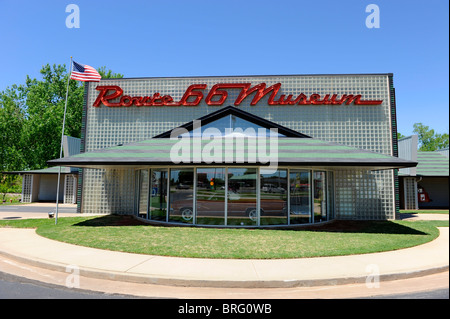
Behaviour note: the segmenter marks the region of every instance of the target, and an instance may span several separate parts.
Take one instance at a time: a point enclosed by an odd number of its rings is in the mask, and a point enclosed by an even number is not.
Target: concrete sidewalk
[[[41,237],[31,229],[0,228],[0,254],[31,265],[64,272],[68,266],[79,268],[81,276],[129,282],[195,287],[285,288],[290,287],[304,287],[358,283],[362,283],[378,274],[380,281],[402,279],[426,275],[447,270],[449,265],[449,228],[439,228],[440,236],[434,241],[415,247],[394,251],[379,253],[347,256],[274,260],[241,260],[184,258],[154,256],[107,251],[68,244]]]

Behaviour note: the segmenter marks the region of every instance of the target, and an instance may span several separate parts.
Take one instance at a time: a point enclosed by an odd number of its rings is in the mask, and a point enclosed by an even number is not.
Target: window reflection
[[[290,224],[298,224],[311,223],[310,193],[310,172],[302,170],[290,170],[290,182],[289,180],[290,188]]]
[[[333,172],[292,169],[279,169],[273,172],[261,167],[258,175],[258,168],[234,168],[214,167],[198,167],[194,176],[194,168],[182,168],[170,170],[166,168],[136,171],[137,185],[137,213],[139,217],[159,221],[164,221],[203,225],[257,226],[272,225],[302,224],[323,222],[334,218],[334,179]],[[194,180],[196,180],[196,193],[194,195]],[[260,200],[259,205],[260,211],[258,215],[258,195]],[[256,188],[259,176],[259,192]],[[166,210],[169,198],[169,211]],[[169,194],[167,194],[169,180]]]
[[[260,225],[274,225],[287,224],[288,222],[287,207],[287,170],[283,169],[279,169],[274,173],[266,173],[267,170],[261,169],[260,174],[261,181],[260,182],[261,189],[260,194],[260,209],[261,207]]]
[[[314,174],[314,222],[319,222],[327,220],[327,216],[326,193],[326,176],[325,172],[315,171]]]
[[[139,187],[139,209],[138,211],[139,217],[143,217],[146,218],[147,214],[148,202],[148,181],[149,175],[148,170],[140,170]]]
[[[162,221],[166,221],[167,203],[167,169],[153,169],[151,179],[151,192],[149,209],[150,211],[150,219],[155,220]]]
[[[328,190],[327,193],[328,197],[327,200],[328,208],[327,206],[328,216],[328,220],[330,220],[334,218],[334,173],[330,171],[328,172],[327,173],[327,186]]]
[[[170,169],[170,202],[169,221],[185,223],[193,223],[194,216],[193,205],[193,192],[194,168],[185,168],[181,169]]]
[[[196,223],[203,225],[225,225],[225,168],[197,168],[197,189],[196,204],[197,218]]]
[[[228,168],[228,194],[227,217],[227,225],[256,226],[258,221],[256,195],[256,182],[257,172],[256,168]]]

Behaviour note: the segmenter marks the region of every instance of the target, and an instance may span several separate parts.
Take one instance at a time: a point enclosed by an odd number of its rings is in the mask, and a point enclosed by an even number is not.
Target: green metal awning
[[[407,160],[339,144],[331,143],[311,138],[278,138],[276,148],[270,149],[271,139],[255,137],[225,137],[206,140],[199,138],[186,138],[181,139],[159,138],[155,138],[139,142],[83,153],[69,157],[49,161],[49,165],[59,165],[76,167],[97,168],[128,166],[140,167],[145,166],[176,165],[194,165],[198,166],[205,165],[269,165],[270,157],[259,156],[263,154],[275,157],[279,166],[314,166],[339,167],[362,167],[373,170],[409,167],[414,167],[418,163]],[[186,148],[182,162],[174,162],[170,152],[175,148],[179,148],[183,139]],[[219,159],[211,162],[199,156],[199,152],[204,152],[207,148]],[[244,156],[244,161],[229,161],[230,156],[235,159],[239,156]],[[213,149],[213,143],[221,146]]]
[[[59,170],[59,166],[54,166],[56,167],[51,167],[42,169],[28,170],[18,171],[2,172],[5,174],[58,174]],[[78,174],[78,170],[70,167],[66,167],[62,166],[61,169],[61,173],[64,174]]]
[[[416,176],[449,176],[449,158],[443,155],[438,152],[422,152],[418,151],[417,156],[418,164],[416,170]]]

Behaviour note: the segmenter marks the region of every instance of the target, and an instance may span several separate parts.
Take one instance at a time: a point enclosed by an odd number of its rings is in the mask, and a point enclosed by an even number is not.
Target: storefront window
[[[197,216],[196,223],[202,225],[225,225],[225,168],[197,168],[197,183],[196,206]]]
[[[166,221],[167,203],[167,169],[151,169],[151,186],[150,193],[151,191],[149,210],[150,218],[151,220]]]
[[[192,224],[194,219],[193,197],[194,173],[194,168],[184,168],[182,169],[170,169],[170,201],[169,222],[175,222],[188,223]]]
[[[169,169],[165,168],[136,171],[137,183],[137,212],[139,217],[157,221],[166,221],[180,223],[203,225],[244,226],[291,225],[324,222],[334,218],[334,177],[333,172],[296,169],[278,169],[274,172],[264,168],[259,169],[251,167],[246,168],[200,167],[196,169],[188,168]],[[166,211],[169,199],[169,212]],[[169,195],[167,193],[169,181]]]
[[[269,172],[264,169],[260,169],[260,225],[276,225],[287,224],[288,220],[287,207],[287,170],[283,169],[279,169],[275,173]]]
[[[227,215],[227,225],[254,226],[258,224],[256,183],[257,173],[257,168],[228,168],[228,192]]]
[[[310,199],[311,195],[310,176],[310,172],[303,170],[290,170],[289,185],[290,183],[290,224],[302,224],[311,222],[311,212]]]
[[[327,192],[328,198],[327,202],[328,206],[328,220],[334,219],[334,176],[333,172],[329,171],[331,172],[327,172],[327,182],[328,194]]]
[[[139,209],[138,211],[139,217],[147,218],[148,200],[148,195],[149,175],[148,170],[140,170],[139,185]]]
[[[315,171],[314,174],[314,222],[321,222],[327,220],[327,215],[326,192],[326,172],[320,171]]]

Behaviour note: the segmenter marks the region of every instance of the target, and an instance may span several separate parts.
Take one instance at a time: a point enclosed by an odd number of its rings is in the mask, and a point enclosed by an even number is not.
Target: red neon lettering
[[[202,90],[206,88],[208,86],[205,84],[192,84],[194,85],[189,86],[179,103],[184,106],[196,106],[199,104],[203,97],[203,93],[199,91],[192,91],[194,90],[198,90],[198,89]],[[195,97],[195,101],[188,102],[189,97]]]
[[[278,92],[281,87],[281,83],[277,83],[273,85],[266,89],[266,83],[262,83],[257,85],[250,89],[249,88],[251,84],[247,83],[245,87],[242,90],[240,94],[233,105],[237,106],[247,97],[251,94],[256,91],[256,93],[250,104],[251,105],[255,105],[267,94],[271,91],[272,92],[268,100],[268,105],[275,105],[278,103],[273,101],[274,98]]]
[[[279,96],[278,100],[274,100],[281,88],[281,83],[277,83],[267,88],[265,82],[251,87],[251,83],[218,83],[212,87],[205,99],[206,104],[212,106],[219,106],[224,104],[228,97],[228,89],[240,89],[240,93],[234,102],[234,106],[239,106],[243,100],[254,94],[254,95],[249,105],[255,105],[268,94],[267,105],[341,105],[345,103],[345,105],[376,105],[382,104],[383,100],[362,100],[361,95],[343,94],[339,100],[337,94],[326,94],[323,98],[318,94],[311,94],[309,97],[302,93],[295,98],[291,93],[287,96],[283,94]],[[96,90],[101,91],[93,104],[94,107],[99,107],[101,103],[109,107],[117,107],[122,106],[129,107],[133,105],[140,107],[143,106],[198,106],[203,99],[204,95],[202,90],[206,89],[207,84],[193,84],[188,87],[183,96],[179,102],[175,102],[170,95],[162,95],[157,92],[150,96],[135,96],[123,95],[123,90],[118,86],[97,86]],[[111,102],[117,98],[119,102]]]
[[[367,101],[361,100],[361,95],[344,95],[342,99],[346,100],[345,104],[348,105],[352,103],[353,103],[356,105],[378,105],[382,103],[382,100],[365,100]]]
[[[359,98],[353,103],[356,105],[378,105],[382,104],[383,100],[362,100]]]
[[[336,100],[337,96],[337,94],[333,94],[331,98],[330,104],[332,105],[336,105],[337,104]]]
[[[102,103],[106,106],[113,107],[118,106],[122,106],[120,102],[118,103],[111,103],[107,101],[112,100],[122,95],[123,94],[123,90],[118,86],[97,86],[95,89],[100,91],[100,92],[96,100],[93,105],[95,107],[99,107],[101,102]],[[114,92],[108,95],[105,94],[110,90],[114,90]]]
[[[133,100],[130,96],[126,95],[124,96],[122,96],[120,100],[120,104],[123,106],[129,107],[130,106],[133,104]]]
[[[152,98],[151,102],[152,106],[163,106],[164,104],[164,96],[161,96],[160,93],[155,93]]]
[[[297,103],[296,101],[297,99],[293,101],[292,100],[293,95],[292,94],[288,95],[288,96],[285,101],[285,96],[283,93],[283,96],[282,94],[277,102],[278,105],[293,105]]]
[[[310,104],[316,105],[320,105],[321,103],[320,99],[320,95],[318,94],[312,94],[310,97]]]
[[[252,85],[249,83],[221,83],[214,85],[211,89],[204,102],[211,106],[215,105],[219,106],[223,104],[227,98],[228,94],[228,92],[220,89],[234,89],[239,88],[243,90],[249,89],[248,88]],[[220,96],[219,100],[213,101],[212,102],[212,98],[217,95]],[[236,106],[236,101],[235,104]]]
[[[330,94],[326,94],[324,98],[323,98],[321,102],[323,105],[327,105],[330,104],[329,97],[330,99]]]

